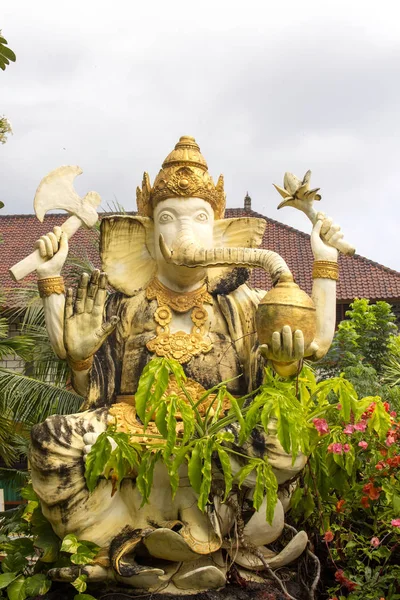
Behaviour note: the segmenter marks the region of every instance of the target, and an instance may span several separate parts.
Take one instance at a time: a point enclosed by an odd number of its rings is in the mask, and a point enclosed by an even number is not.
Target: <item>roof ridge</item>
[[[294,232],[300,235],[309,239],[312,236],[295,228],[282,223],[255,211],[251,210],[251,212],[259,218],[263,218],[267,221],[271,222],[275,225]],[[362,255],[355,253],[351,258],[359,259],[371,265],[373,265],[395,275],[400,276],[400,272],[396,270],[381,264],[381,263],[372,260]]]

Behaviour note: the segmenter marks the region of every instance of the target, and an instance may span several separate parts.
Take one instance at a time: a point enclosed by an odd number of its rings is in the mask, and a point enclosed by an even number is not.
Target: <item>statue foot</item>
[[[299,531],[294,537],[285,547],[281,552],[277,554],[268,549],[263,546],[256,548],[263,556],[268,565],[272,569],[276,569],[289,564],[299,558],[304,551],[307,545],[308,539],[307,534],[303,531]],[[242,567],[251,570],[263,570],[265,567],[263,562],[255,555],[250,551],[229,547],[227,549],[233,561]]]
[[[209,555],[219,550],[222,544],[222,539],[220,525],[218,518],[214,509],[210,506],[206,506],[206,510],[203,514],[197,506],[197,503],[193,502],[193,496],[188,494],[186,498],[183,491],[180,495],[181,504],[179,509],[181,521],[185,524],[179,533],[193,552],[202,555]]]
[[[139,575],[161,575],[165,572],[159,569],[154,569],[148,566],[143,566],[137,563],[135,559],[136,552],[143,539],[152,529],[145,530],[133,529],[127,526],[112,541],[110,546],[109,553],[111,564],[114,570],[119,576],[127,578]]]
[[[187,543],[179,533],[166,528],[160,528],[153,531],[147,536],[144,538],[143,542],[151,556],[161,559],[177,562],[193,561],[198,559],[198,554],[192,551]]]
[[[179,589],[200,591],[205,590],[218,589],[224,587],[226,583],[226,568],[221,553],[218,552],[211,556],[203,557],[194,562],[182,565],[176,574],[172,578],[172,583]]]
[[[84,573],[90,581],[99,582],[114,578],[111,570],[99,565],[74,565],[70,567],[53,568],[48,571],[48,576],[52,581],[71,582]]]
[[[128,585],[137,589],[149,590],[156,592],[159,588],[162,589],[167,585],[172,576],[177,570],[180,564],[172,563],[163,567],[162,569],[152,568],[144,569],[133,576],[129,577],[124,577],[116,576],[116,580],[126,585]]]

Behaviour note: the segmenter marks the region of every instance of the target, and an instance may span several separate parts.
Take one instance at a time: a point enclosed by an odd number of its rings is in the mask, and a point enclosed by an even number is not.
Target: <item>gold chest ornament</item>
[[[165,357],[176,360],[182,364],[189,362],[192,357],[209,352],[212,348],[212,342],[204,338],[206,332],[207,312],[203,306],[204,303],[212,304],[213,300],[205,284],[197,290],[185,293],[180,293],[169,289],[155,278],[147,287],[146,295],[149,300],[156,299],[159,305],[153,317],[157,324],[156,330],[157,336],[146,344],[147,348],[161,357]],[[184,313],[192,309],[191,318],[193,325],[191,332],[187,333],[182,331],[171,333],[169,325],[173,319],[171,309],[177,312]]]

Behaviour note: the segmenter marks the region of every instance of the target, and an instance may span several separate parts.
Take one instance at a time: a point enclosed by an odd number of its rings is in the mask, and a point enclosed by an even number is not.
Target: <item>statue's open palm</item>
[[[87,359],[95,353],[115,328],[119,320],[118,316],[114,316],[107,322],[103,322],[104,308],[107,296],[107,275],[96,270],[90,276],[86,273],[82,273],[74,302],[72,289],[67,290],[65,307],[64,342],[68,355],[72,360],[79,361]]]

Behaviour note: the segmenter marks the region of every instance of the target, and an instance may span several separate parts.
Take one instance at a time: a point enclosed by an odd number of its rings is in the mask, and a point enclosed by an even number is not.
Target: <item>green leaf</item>
[[[81,593],[74,596],[74,600],[97,600],[95,597],[89,594],[81,594]]]
[[[230,394],[231,393],[226,392],[231,404],[232,410],[238,422],[240,427],[239,438],[239,445],[241,445],[245,442],[247,437],[246,434],[246,424],[238,403],[235,397]]]
[[[157,451],[153,453],[150,449],[147,452],[143,454],[141,463],[139,467],[138,476],[136,480],[136,484],[142,496],[142,506],[148,502],[153,480],[154,469],[156,462],[160,459],[161,451]]]
[[[202,447],[202,457],[203,461],[202,472],[202,481],[200,487],[200,493],[198,501],[198,506],[203,513],[207,504],[211,488],[212,476],[211,478],[212,468],[212,454],[214,447],[214,439],[210,437]]]
[[[25,588],[25,578],[22,576],[10,584],[7,589],[7,592],[9,600],[24,600],[28,597]]]
[[[76,553],[72,554],[70,558],[71,562],[74,564],[82,565],[89,564],[93,563],[93,560],[98,552],[94,552],[85,545],[81,544],[78,548]],[[80,591],[85,591],[83,590],[77,590]]]
[[[32,518],[33,513],[39,506],[39,502],[35,500],[33,501],[28,501],[26,507],[22,516],[22,518],[28,522],[30,522]]]
[[[73,581],[71,583],[75,588],[78,592],[82,592],[86,591],[87,587],[87,582],[86,584],[87,579],[87,575],[83,574],[79,576]]]
[[[257,466],[257,461],[252,461],[250,460],[247,465],[243,466],[238,472],[235,476],[234,478],[237,482],[240,488],[243,484],[245,480],[253,471]]]
[[[184,433],[182,441],[183,444],[187,442],[191,437],[193,433],[195,426],[195,421],[193,409],[182,399],[178,399],[178,409],[181,415],[184,426]]]
[[[168,429],[167,441],[164,448],[163,455],[165,461],[170,457],[173,452],[175,446],[176,440],[176,422],[177,400],[177,396],[172,396],[168,405],[167,418],[167,431]]]
[[[188,474],[190,483],[192,487],[196,493],[200,494],[201,485],[202,479],[202,447],[204,443],[204,440],[196,441],[194,447],[192,450],[190,458],[188,464]]]
[[[180,480],[179,475],[179,469],[185,458],[187,454],[190,450],[190,446],[182,446],[176,453],[175,451],[175,456],[172,462],[167,462],[167,466],[170,479],[170,483],[172,492],[172,497],[174,498],[178,489]]]
[[[263,476],[266,493],[267,504],[266,509],[266,516],[268,523],[272,524],[273,519],[276,505],[278,500],[278,484],[277,479],[274,473],[270,464],[264,461],[263,466]]]
[[[375,408],[368,422],[368,430],[375,430],[382,442],[385,438],[387,433],[390,428],[391,424],[390,419],[390,415],[386,411],[380,398],[377,397],[372,400],[376,402]]]
[[[39,501],[39,499],[37,495],[30,484],[24,487],[20,490],[20,494],[23,499],[30,501]]]
[[[232,470],[230,460],[228,454],[222,447],[218,445],[217,450],[219,458],[223,471],[225,483],[225,494],[223,500],[224,501],[227,499],[228,495],[232,488],[233,481]]]
[[[174,360],[170,359],[166,359],[166,364],[167,364],[170,371],[171,371],[175,378],[177,382],[178,386],[182,387],[183,382],[185,382],[187,378],[183,368],[181,364],[178,362]]]
[[[37,574],[33,576],[26,579],[25,586],[26,592],[28,596],[34,596],[46,594],[49,590],[52,584],[52,582],[43,574]]]
[[[35,538],[34,543],[34,547],[40,551],[40,560],[45,563],[51,563],[56,561],[58,557],[60,548],[60,540],[52,530],[47,532],[41,533]]]
[[[11,582],[15,580],[18,576],[16,573],[12,573],[10,572],[8,573],[4,573],[0,575],[0,590],[6,588]]]
[[[259,463],[256,468],[256,483],[253,494],[253,505],[256,510],[259,510],[264,498],[264,488],[265,488],[263,464]]]
[[[69,535],[65,536],[62,542],[61,547],[61,551],[63,551],[72,554],[76,553],[80,544],[79,540],[77,539],[76,535],[72,534],[67,534]]]
[[[0,44],[0,54],[3,58],[4,57],[10,61],[15,62],[16,60],[16,56],[14,52],[9,48],[5,46],[2,44]]]
[[[160,361],[156,359],[152,359],[144,368],[140,377],[137,390],[135,394],[135,404],[137,413],[142,422],[145,423],[146,417],[146,405],[150,399],[153,386],[155,382],[155,377],[160,367]]]
[[[91,450],[87,456],[86,460],[85,477],[88,488],[90,492],[93,492],[96,486],[99,477],[103,474],[104,468],[111,454],[112,448],[106,431],[99,435],[96,441],[92,446]]]
[[[156,372],[154,377],[155,381],[154,387],[152,388],[150,397],[148,399],[146,409],[147,409],[143,423],[144,424],[145,429],[152,418],[155,406],[159,403],[166,390],[168,386],[169,378],[169,371],[166,364],[162,363],[159,368]],[[136,395],[135,397],[135,403],[136,401]]]
[[[28,564],[27,558],[19,552],[12,553],[8,553],[2,561],[1,565],[4,572],[21,572],[25,569]]]
[[[166,423],[167,409],[167,405],[165,402],[161,404],[156,413],[155,422],[158,429],[160,433],[163,437],[165,439],[167,439],[168,435],[168,428]]]

